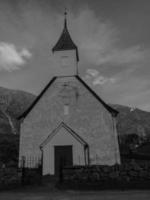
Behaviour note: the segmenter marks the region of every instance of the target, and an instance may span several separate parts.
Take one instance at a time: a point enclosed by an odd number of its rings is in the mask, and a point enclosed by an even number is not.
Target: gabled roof
[[[89,92],[93,94],[93,97],[94,95],[96,99],[101,102],[101,103],[113,116],[117,116],[117,115],[119,112],[104,102],[96,93],[96,92],[91,89],[77,74],[76,78],[89,90]]]
[[[44,140],[40,146],[40,148],[43,148],[54,136],[58,133],[61,128],[65,128],[68,132],[69,133],[80,143],[83,145],[89,145],[80,137],[82,136],[80,136],[68,126],[63,122],[61,122],[57,128],[53,130],[51,134]]]
[[[74,77],[78,80],[79,80],[81,84],[83,84],[92,95],[107,109],[112,115],[113,116],[117,116],[117,115],[119,112],[113,108],[111,107],[102,100],[88,85],[77,75],[75,76],[71,76]],[[26,117],[37,103],[43,95],[48,89],[55,81],[58,77],[53,77],[50,81],[42,91],[33,102],[25,112],[20,115],[17,119],[19,120]]]
[[[56,79],[56,77],[53,77],[50,81],[46,86],[37,97],[27,109],[27,110],[24,111],[17,119],[19,120],[26,117],[28,114],[40,99],[50,86]]]
[[[61,35],[59,39],[55,45],[52,49],[53,52],[57,51],[70,50],[76,50],[76,53],[77,61],[79,61],[78,49],[74,42],[73,41],[69,33],[67,26],[67,22],[66,18],[65,18],[63,31],[62,31]]]

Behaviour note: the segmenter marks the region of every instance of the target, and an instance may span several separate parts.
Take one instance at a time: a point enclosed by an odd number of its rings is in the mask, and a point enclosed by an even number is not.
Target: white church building
[[[63,30],[59,39],[56,44],[52,49],[54,62],[54,66],[56,73],[55,75],[45,87],[30,106],[19,118],[21,123],[20,132],[20,141],[19,158],[25,158],[25,163],[28,158],[37,157],[42,158],[43,171],[43,175],[57,175],[61,164],[66,165],[91,165],[95,164],[102,165],[112,165],[120,163],[120,157],[117,132],[116,127],[116,117],[118,112],[103,101],[82,79],[79,75],[80,68],[78,70],[79,55],[78,48],[72,40],[67,27],[66,15],[65,17]]]

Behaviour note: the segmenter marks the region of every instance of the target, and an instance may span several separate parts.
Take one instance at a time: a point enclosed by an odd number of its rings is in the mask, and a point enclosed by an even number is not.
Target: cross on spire
[[[65,7],[64,18],[64,27],[67,28],[67,9]]]
[[[67,8],[65,8],[65,12],[64,13],[66,19],[67,16]]]
[[[60,37],[55,45],[52,49],[53,52],[58,51],[70,50],[74,50],[76,51],[76,55],[77,61],[79,61],[78,50],[77,46],[76,46],[71,37],[68,30],[67,25],[67,10],[65,7],[64,16],[64,27]]]

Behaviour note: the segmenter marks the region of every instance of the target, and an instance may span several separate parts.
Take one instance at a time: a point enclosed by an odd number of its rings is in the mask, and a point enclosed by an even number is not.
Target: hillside
[[[130,134],[136,134],[141,137],[149,137],[150,135],[150,112],[148,112],[135,108],[131,108],[126,106],[118,105],[111,105],[120,112],[117,118],[117,126],[118,132],[120,136]]]
[[[0,87],[0,134],[1,138],[0,143],[0,167],[4,163],[9,166],[17,166],[18,153],[19,141],[19,122],[15,119],[24,112],[30,105],[36,97],[36,96],[26,92],[14,90],[7,89]],[[150,138],[150,112],[146,112],[139,109],[134,109],[126,106],[118,105],[110,105],[120,112],[119,113],[117,119],[117,127],[119,135],[120,149],[122,153],[126,153],[134,146],[138,144],[143,144],[138,142],[141,141],[147,141],[147,137]],[[149,143],[146,148],[142,146],[142,152],[146,151],[149,156],[149,151],[146,150],[149,149]],[[137,141],[137,135],[141,137]]]
[[[13,90],[12,90],[0,87],[0,134],[7,134],[11,133],[16,134],[18,133],[17,127],[18,129],[18,123],[16,119],[24,110],[26,110],[33,101],[35,99],[35,95],[23,91]],[[150,136],[150,112],[143,111],[139,109],[134,109],[126,106],[118,105],[110,105],[119,111],[119,114],[117,118],[117,127],[119,135],[121,136],[125,134],[133,134],[135,133],[142,137],[149,136]]]
[[[27,109],[27,108],[35,98],[35,96],[29,93],[21,91],[16,90],[12,90],[0,87],[0,134],[18,134],[18,123],[16,119],[23,111]]]

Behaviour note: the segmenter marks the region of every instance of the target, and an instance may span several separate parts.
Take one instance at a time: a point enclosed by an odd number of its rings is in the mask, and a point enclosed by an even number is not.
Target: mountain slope
[[[1,138],[0,143],[0,167],[4,163],[7,165],[13,165],[17,166],[18,153],[19,145],[19,122],[15,119],[19,116],[28,108],[36,97],[36,96],[26,92],[14,90],[7,89],[0,87],[0,134]],[[133,145],[132,143],[137,144],[137,137],[135,137],[135,134],[143,138],[150,138],[150,112],[146,112],[139,109],[133,109],[129,107],[120,105],[110,105],[120,112],[117,117],[117,126],[119,137],[120,147],[120,151],[126,153],[130,150]],[[145,151],[149,155],[148,149],[149,149],[149,144]]]
[[[18,121],[15,119],[24,112],[30,105],[36,97],[35,95],[22,91],[16,90],[12,90],[0,87],[0,133],[7,134],[11,133],[16,134],[18,133]],[[145,137],[147,136],[150,137],[150,112],[143,111],[139,109],[134,109],[126,106],[118,105],[110,105],[119,111],[119,113],[117,119],[117,126],[118,132],[120,136],[128,134],[136,134],[140,136]]]
[[[18,134],[18,122],[16,119],[23,111],[27,109],[27,108],[35,98],[35,96],[29,93],[21,91],[16,90],[12,90],[0,87],[0,134]]]
[[[150,135],[150,112],[148,112],[135,108],[131,108],[126,106],[118,105],[111,105],[120,112],[117,118],[117,127],[119,135],[130,134],[137,134],[138,136],[145,137],[149,137]]]

